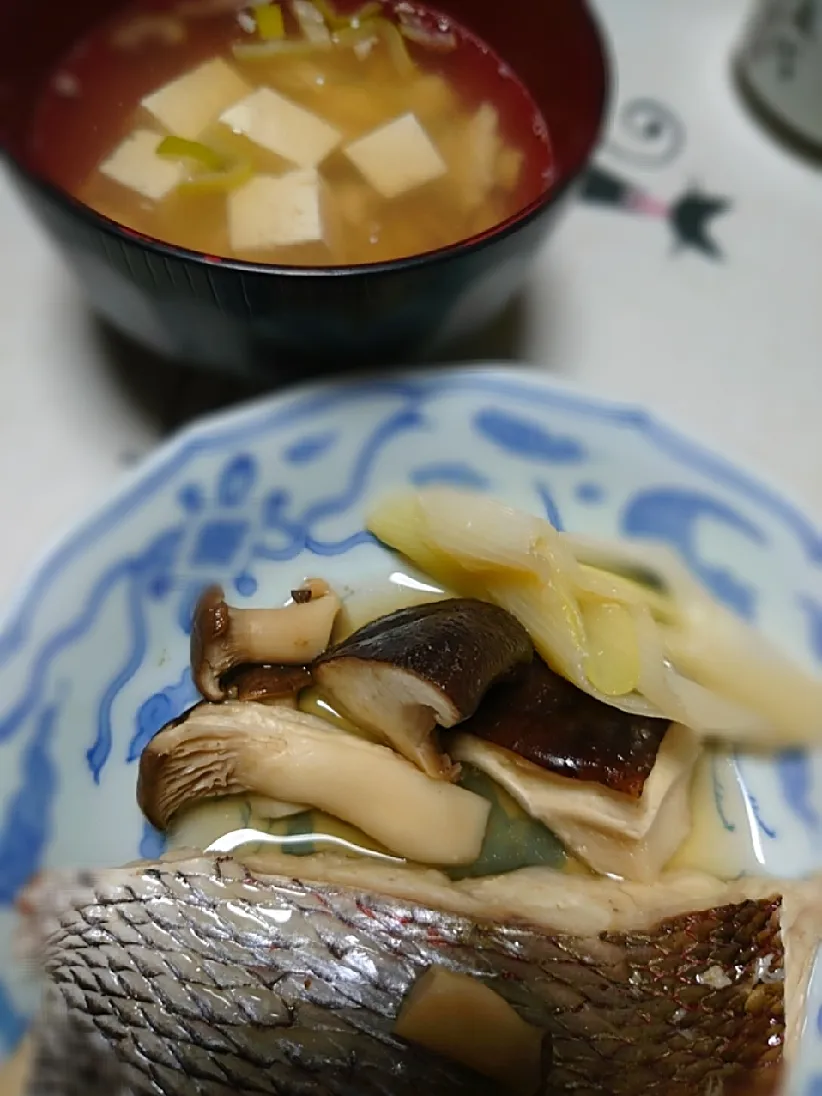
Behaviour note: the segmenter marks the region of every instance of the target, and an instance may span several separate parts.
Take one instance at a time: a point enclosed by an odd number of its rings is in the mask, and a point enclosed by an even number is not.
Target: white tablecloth
[[[611,130],[596,158],[597,169],[635,186],[635,211],[581,200],[546,247],[521,302],[479,344],[462,351],[480,357],[516,357],[587,391],[645,405],[678,426],[769,477],[822,520],[822,450],[818,423],[822,400],[822,170],[791,156],[750,118],[732,84],[731,55],[750,7],[748,0],[597,0],[618,70]],[[186,375],[120,345],[91,316],[52,248],[0,174],[0,368],[4,384],[0,410],[0,508],[4,534],[0,540],[0,596],[8,595],[47,543],[113,486],[127,465],[201,410],[244,395],[217,379]],[[664,213],[691,187],[733,203],[707,227],[723,257],[713,258],[692,247],[678,247]],[[632,139],[621,112],[647,97],[669,109],[683,128],[681,146],[669,163],[658,163],[666,132],[648,141]]]

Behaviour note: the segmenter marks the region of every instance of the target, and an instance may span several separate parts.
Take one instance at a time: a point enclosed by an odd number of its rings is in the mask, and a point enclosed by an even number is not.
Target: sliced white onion
[[[670,719],[705,735],[772,747],[808,745],[822,740],[822,682],[793,664],[745,622],[714,600],[670,549],[655,544],[601,541],[559,533],[547,522],[480,495],[434,487],[411,496],[396,497],[377,509],[369,525],[374,533],[451,588],[475,596],[485,597],[510,611],[529,632],[540,655],[559,672],[594,697],[624,711]],[[602,603],[590,620],[600,620],[609,602],[629,610],[635,630],[639,657],[635,690],[624,695],[607,695],[595,688],[585,669],[591,664],[584,606],[593,600]],[[611,676],[598,650],[599,679],[619,693],[629,685],[625,659]],[[607,645],[609,628],[597,627],[597,643]],[[626,628],[623,614],[618,628],[609,629],[615,637]]]

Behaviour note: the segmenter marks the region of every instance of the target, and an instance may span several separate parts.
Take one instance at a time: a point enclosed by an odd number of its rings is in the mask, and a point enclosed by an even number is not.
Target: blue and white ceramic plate
[[[0,635],[0,1029],[7,1052],[23,1032],[33,1001],[11,963],[15,892],[38,870],[54,866],[115,864],[160,852],[163,842],[142,820],[134,799],[136,758],[155,731],[196,700],[188,669],[188,625],[193,601],[206,583],[220,582],[238,603],[276,603],[305,574],[320,573],[342,586],[354,586],[392,569],[392,558],[363,531],[363,514],[374,496],[393,486],[443,484],[480,488],[547,516],[558,526],[597,535],[652,538],[670,543],[719,598],[758,624],[806,664],[822,658],[822,537],[794,508],[765,486],[638,411],[567,392],[508,368],[453,370],[299,390],[205,422],[157,452],[110,501],[60,543],[30,579]],[[714,770],[712,802],[726,844],[753,833],[744,870],[796,875],[822,867],[822,760],[794,753],[768,761],[729,759]],[[807,1030],[806,1053],[815,1058],[822,985],[815,986]],[[804,1093],[822,1093],[813,1086],[809,1068]]]

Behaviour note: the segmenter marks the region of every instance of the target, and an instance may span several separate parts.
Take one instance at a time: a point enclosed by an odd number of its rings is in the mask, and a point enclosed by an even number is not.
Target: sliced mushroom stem
[[[241,665],[307,665],[327,650],[335,620],[340,608],[340,601],[325,583],[316,580],[304,590],[311,595],[307,600],[296,600],[282,608],[268,609],[241,609],[227,606],[222,588],[214,586],[205,591],[195,610],[191,641],[191,664],[195,683],[204,697],[215,702],[225,699],[228,694],[223,679],[232,670]]]
[[[431,779],[388,748],[349,735],[307,714],[279,707],[229,701],[219,705],[202,704],[192,710],[187,720],[165,728],[151,742],[141,756],[138,784],[138,802],[147,818],[162,830],[182,807],[209,798],[244,792],[313,807],[353,825],[399,856],[425,864],[450,865],[472,863],[480,854],[491,805],[485,799],[459,787]]]
[[[296,602],[278,609],[263,609],[231,610],[235,645],[247,655],[245,661],[251,663],[307,664],[324,652],[328,645],[334,621],[339,609],[339,600],[334,596],[329,595],[303,603]]]

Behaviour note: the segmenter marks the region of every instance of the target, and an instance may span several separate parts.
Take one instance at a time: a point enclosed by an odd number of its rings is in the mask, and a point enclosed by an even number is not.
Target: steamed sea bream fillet
[[[46,976],[30,1092],[66,1092],[66,1062],[81,1063],[84,1093],[311,1093],[512,1092],[520,1094],[775,1092],[799,1039],[811,962],[821,935],[822,883],[741,878],[732,864],[727,879],[674,865],[692,827],[692,786],[697,768],[723,741],[765,749],[816,742],[822,687],[710,598],[671,556],[649,547],[593,543],[557,532],[549,523],[472,493],[431,490],[385,499],[370,517],[369,528],[421,578],[394,590],[392,605],[356,595],[343,599],[321,578],[306,579],[280,609],[233,608],[218,587],[204,591],[192,620],[191,669],[203,701],[157,732],[140,759],[137,800],[146,818],[168,835],[169,853],[157,863],[38,880],[20,902],[26,928]]]
[[[411,1094],[423,1086],[426,1092],[663,1093],[733,1092],[733,1083],[775,1092],[782,1049],[795,1046],[822,895],[818,885],[782,887],[772,881],[721,882],[701,875],[679,876],[651,885],[558,876],[541,868],[469,884],[451,884],[439,873],[317,857],[293,879],[286,858],[273,854],[244,866],[232,858],[172,859],[50,884],[51,894],[31,894],[46,936],[45,961],[48,988],[38,1029],[44,1041],[30,1091],[43,1092],[56,1083],[69,1049],[107,1084],[85,1090],[142,1093],[225,1092]],[[468,988],[446,988],[444,1005],[418,998],[414,1044],[401,1038],[403,1003],[430,970],[439,969],[469,978]],[[518,1025],[487,1025],[486,986],[534,1035],[527,1039]],[[511,1070],[507,1086],[494,1066],[502,1061]],[[530,1051],[527,1062],[509,1049]]]

